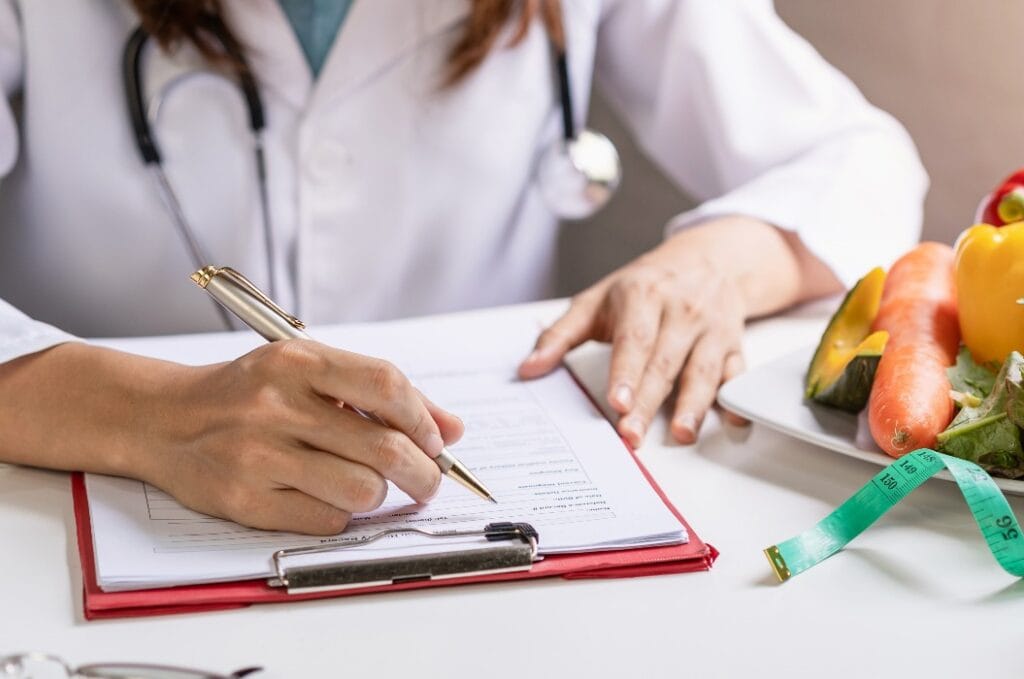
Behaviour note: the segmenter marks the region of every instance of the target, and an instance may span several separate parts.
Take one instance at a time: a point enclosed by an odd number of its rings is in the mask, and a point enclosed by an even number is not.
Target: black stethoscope
[[[618,187],[622,174],[618,152],[608,137],[591,129],[576,130],[566,50],[552,39],[548,34],[554,57],[562,119],[562,136],[548,147],[540,157],[536,172],[538,187],[549,209],[561,219],[576,220],[593,215],[607,203]],[[155,106],[146,107],[140,59],[150,35],[140,26],[130,35],[123,52],[122,67],[127,106],[137,146],[144,162],[154,178],[159,195],[188,251],[196,271],[210,262],[185,215],[180,202],[163,169],[162,157],[152,131],[151,118],[159,108],[163,93],[157,97]],[[244,97],[247,106],[258,185],[270,296],[276,299],[273,233],[270,220],[267,169],[262,136],[265,126],[264,106],[256,81],[241,48],[218,17],[211,16],[204,27],[238,66],[233,75]],[[227,327],[233,327],[226,312],[216,305]]]

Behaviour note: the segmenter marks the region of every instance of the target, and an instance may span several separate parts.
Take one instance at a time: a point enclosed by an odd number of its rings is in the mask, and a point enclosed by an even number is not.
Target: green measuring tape
[[[783,582],[832,556],[925,481],[944,468],[948,469],[963,495],[993,555],[1004,570],[1017,577],[1024,577],[1024,535],[1005,497],[989,475],[974,463],[926,449],[920,449],[903,456],[881,471],[843,504],[808,531],[764,550],[776,576]]]

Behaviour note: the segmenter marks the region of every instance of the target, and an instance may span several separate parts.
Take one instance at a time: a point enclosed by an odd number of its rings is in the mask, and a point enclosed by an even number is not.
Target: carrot
[[[954,270],[954,251],[947,245],[927,242],[921,244],[898,260],[888,273],[879,310],[871,330],[886,330],[891,334],[876,371],[868,408],[870,431],[876,443],[890,456],[897,457],[918,448],[934,446],[937,435],[947,427],[954,415],[954,406],[949,396],[951,387],[945,369],[954,363],[960,340],[957,312]]]

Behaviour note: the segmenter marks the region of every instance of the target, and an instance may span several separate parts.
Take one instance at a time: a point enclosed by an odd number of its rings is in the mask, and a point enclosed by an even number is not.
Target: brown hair
[[[539,15],[558,49],[564,49],[564,35],[559,0],[470,0],[471,8],[462,34],[449,54],[444,82],[446,87],[457,83],[476,68],[493,48],[505,26],[514,20],[515,26],[507,46],[515,46],[524,39],[534,18]],[[192,43],[206,58],[218,62],[230,64],[232,59],[221,51],[219,42],[211,36],[209,25],[222,21],[221,0],[132,0],[144,28],[166,50],[171,50],[183,42]]]

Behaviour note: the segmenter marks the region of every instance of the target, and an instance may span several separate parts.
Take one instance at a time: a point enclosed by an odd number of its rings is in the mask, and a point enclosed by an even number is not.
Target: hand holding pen
[[[462,436],[462,421],[430,402],[390,363],[311,342],[301,322],[278,307],[242,275],[228,268],[207,267],[193,274],[194,282],[271,343],[238,360],[258,362],[249,372],[260,380],[272,401],[284,401],[291,411],[272,413],[281,425],[293,420],[292,428],[305,425],[304,452],[318,458],[326,475],[304,480],[304,488],[285,484],[345,512],[364,512],[381,505],[388,479],[416,500],[425,501],[436,492],[442,472],[485,499],[494,500],[482,483],[443,446]],[[336,407],[342,402],[349,410]]]
[[[456,417],[425,400],[396,369],[383,362],[306,340],[270,343],[228,363],[192,369],[181,393],[168,394],[163,407],[175,414],[168,436],[178,441],[165,454],[150,457],[149,468],[137,470],[132,474],[156,485],[192,509],[256,528],[325,535],[343,532],[353,514],[375,510],[385,499],[388,479],[419,503],[433,498],[443,480],[439,469],[428,455],[461,438],[462,424]],[[384,426],[336,406],[337,401],[354,401],[380,414],[390,425]]]
[[[384,502],[389,480],[418,503],[430,500],[442,483],[443,448],[462,437],[462,421],[429,401],[392,364],[304,339],[266,344],[234,360],[213,365],[187,366],[76,343],[64,344],[44,354],[47,361],[55,361],[62,375],[83,373],[81,380],[64,380],[60,398],[68,391],[77,405],[50,426],[73,434],[64,446],[53,446],[54,435],[34,435],[52,443],[54,467],[73,468],[143,480],[171,495],[188,508],[256,528],[325,535],[343,532],[354,513],[370,512]],[[378,422],[338,405],[351,404],[376,415]],[[461,467],[449,454],[449,474]],[[225,285],[223,289],[245,296],[248,291]],[[87,463],[91,454],[103,463]],[[86,458],[73,457],[84,449]],[[77,392],[68,387],[83,383]]]

